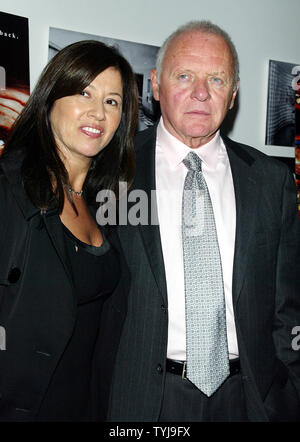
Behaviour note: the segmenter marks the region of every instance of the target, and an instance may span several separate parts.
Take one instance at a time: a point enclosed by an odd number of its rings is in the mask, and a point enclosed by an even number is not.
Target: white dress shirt
[[[167,284],[169,322],[167,358],[186,361],[185,301],[183,253],[181,227],[182,197],[185,178],[188,170],[182,162],[191,149],[169,133],[165,128],[162,117],[157,129],[156,152],[156,183],[158,216]],[[222,264],[226,309],[227,336],[230,358],[237,358],[238,350],[232,300],[232,279],[236,221],[236,213],[234,189],[230,165],[226,149],[218,131],[214,138],[206,144],[193,150],[202,160],[202,169],[209,191],[213,207]]]

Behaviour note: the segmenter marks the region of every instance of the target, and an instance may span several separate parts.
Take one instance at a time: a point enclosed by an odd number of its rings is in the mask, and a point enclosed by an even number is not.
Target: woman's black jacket
[[[72,334],[76,317],[76,304],[73,294],[72,281],[64,247],[63,229],[56,209],[50,209],[43,213],[32,204],[27,197],[21,183],[19,158],[10,156],[0,160],[0,421],[34,421],[54,371]],[[115,357],[126,312],[129,283],[129,274],[120,247],[116,233],[112,230],[109,236],[110,243],[120,251],[122,277],[116,289],[104,304],[101,317],[96,356],[94,362],[93,399],[91,404],[93,419],[104,421]]]

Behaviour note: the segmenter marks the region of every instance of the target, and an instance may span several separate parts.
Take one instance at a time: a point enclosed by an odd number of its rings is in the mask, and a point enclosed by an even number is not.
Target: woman
[[[116,350],[125,313],[128,276],[113,228],[107,233],[95,223],[96,195],[100,189],[111,189],[117,194],[119,181],[131,182],[134,168],[132,137],[136,126],[138,107],[135,77],[128,63],[116,50],[96,41],[82,41],[64,48],[47,65],[25,107],[13,128],[0,160],[0,321],[2,335],[0,357],[0,419],[6,421],[71,421],[104,419]]]

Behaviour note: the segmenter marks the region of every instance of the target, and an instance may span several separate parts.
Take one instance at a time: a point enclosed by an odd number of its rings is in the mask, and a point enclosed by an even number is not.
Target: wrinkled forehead
[[[227,43],[223,37],[214,34],[197,31],[190,31],[179,35],[172,40],[167,48],[163,62],[163,69],[167,68],[168,64],[178,63],[182,60],[184,61],[191,60],[204,62],[207,60],[216,59],[227,65],[231,70],[233,66],[233,56]]]

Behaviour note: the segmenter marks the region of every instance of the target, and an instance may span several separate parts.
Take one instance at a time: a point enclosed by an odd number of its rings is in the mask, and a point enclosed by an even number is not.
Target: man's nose
[[[200,101],[205,101],[210,98],[209,89],[206,80],[202,79],[196,79],[194,82],[191,97]]]
[[[106,119],[105,112],[105,107],[103,102],[99,101],[93,101],[91,104],[91,106],[88,112],[88,116],[89,116],[98,120],[102,120],[101,121]]]

